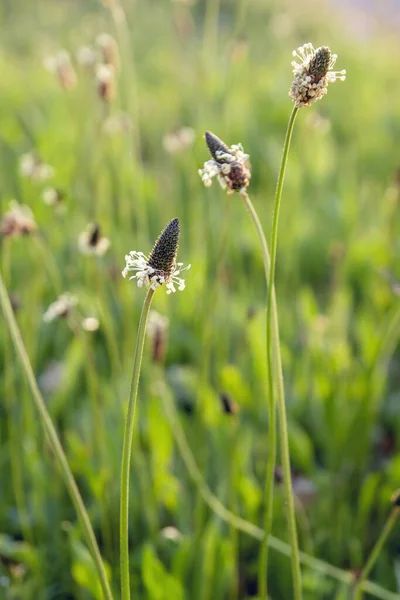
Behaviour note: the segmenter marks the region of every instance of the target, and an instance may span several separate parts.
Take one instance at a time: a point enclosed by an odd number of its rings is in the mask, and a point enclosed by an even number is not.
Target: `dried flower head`
[[[45,59],[44,64],[48,71],[56,75],[62,88],[66,90],[70,89],[76,86],[77,82],[77,77],[71,61],[71,58],[69,54],[66,50],[61,50],[53,56],[50,56]]]
[[[337,54],[332,54],[329,48],[325,46],[315,49],[310,42],[293,51],[293,56],[297,58],[300,62],[294,60],[292,63],[294,78],[291,88],[288,95],[294,100],[296,107],[309,106],[314,102],[321,99],[327,92],[328,84],[337,80],[345,81],[346,75],[346,71],[332,71],[337,59]]]
[[[115,80],[114,73],[115,71],[113,66],[104,64],[102,64],[97,66],[96,71],[96,75],[97,91],[100,98],[105,101],[108,102],[114,99],[115,95]]]
[[[47,323],[51,322],[59,318],[67,318],[75,307],[77,305],[78,301],[76,297],[68,293],[65,293],[58,297],[56,301],[50,304],[43,316],[43,320]]]
[[[32,152],[30,153],[26,153],[21,155],[19,159],[19,169],[22,176],[29,178],[35,181],[44,181],[51,178],[54,174],[54,169],[49,165],[42,162],[39,156],[36,153]]]
[[[36,231],[37,227],[32,211],[25,205],[20,205],[16,200],[12,200],[9,205],[9,211],[5,213],[0,223],[0,235],[6,237],[26,236]]]
[[[109,33],[103,33],[98,35],[96,39],[96,43],[100,49],[102,56],[102,61],[105,65],[109,65],[118,71],[120,67],[120,59],[118,46],[116,40]]]
[[[185,280],[177,276],[183,271],[189,269],[191,264],[182,269],[183,263],[177,263],[176,259],[180,234],[179,221],[176,217],[164,229],[156,241],[149,257],[138,251],[132,251],[125,257],[126,265],[122,273],[123,277],[127,277],[130,271],[135,271],[137,272],[128,279],[137,279],[137,286],[142,287],[143,283],[154,290],[165,283],[167,290],[167,294],[176,292],[175,284],[181,292],[185,287]]]
[[[195,138],[195,131],[190,127],[183,127],[177,130],[173,131],[166,134],[163,139],[163,146],[165,151],[169,154],[173,154],[184,151],[191,147],[193,145]]]
[[[102,256],[106,253],[110,246],[110,240],[101,235],[100,225],[93,223],[88,225],[87,230],[81,233],[78,240],[78,245],[80,250],[83,254],[92,255]]]
[[[212,183],[212,177],[216,176],[222,188],[227,189],[229,194],[235,191],[242,191],[248,186],[251,175],[249,165],[249,155],[245,154],[241,144],[237,144],[229,147],[211,132],[206,132],[205,137],[208,148],[212,156],[211,160],[205,162],[203,169],[199,169],[199,173],[205,186],[210,187]]]

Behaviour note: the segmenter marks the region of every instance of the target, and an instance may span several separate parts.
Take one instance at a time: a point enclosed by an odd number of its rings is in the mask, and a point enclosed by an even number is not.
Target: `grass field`
[[[192,266],[185,274],[186,290],[170,295],[157,289],[152,308],[166,319],[152,322],[145,345],[133,442],[130,496],[130,563],[133,600],[228,600],[257,598],[258,561],[265,506],[264,488],[268,458],[268,396],[265,343],[266,290],[260,246],[239,194],[227,195],[216,183],[206,190],[197,172],[210,157],[202,135],[210,129],[230,145],[240,142],[250,155],[252,176],[248,191],[270,242],[274,194],[289,111],[292,50],[308,41],[338,53],[337,69],[347,69],[347,81],[333,84],[324,100],[299,110],[292,143],[280,215],[276,281],[293,484],[302,567],[304,600],[352,598],[352,581],[363,568],[392,508],[391,496],[400,485],[400,353],[400,265],[400,131],[399,42],[388,20],[365,30],[358,19],[321,0],[300,3],[274,0],[145,1],[125,2],[86,0],[0,1],[0,219],[0,267],[31,364],[88,511],[116,600],[119,596],[119,509],[122,439],[137,330],[145,291],[120,276],[130,249],[149,253],[157,235],[176,216],[182,226],[178,260]],[[95,568],[10,338],[6,320],[0,318],[0,597],[9,600],[83,600],[103,598]],[[366,598],[400,599],[400,531],[394,527],[373,566]],[[273,541],[269,556],[269,596],[274,600],[292,599],[291,572],[286,546]],[[120,65],[115,70],[113,91],[106,76],[98,81],[86,47],[95,48],[99,59],[104,31],[117,40]],[[31,209],[38,229],[29,235],[7,235],[4,218],[13,199]],[[274,492],[273,539],[288,540],[279,451]],[[84,230],[94,222],[111,244],[103,256],[85,253]],[[43,320],[49,305],[66,292],[78,299],[66,318]],[[256,527],[247,534],[206,502],[210,489],[225,507]],[[72,63],[60,78],[53,59],[62,48],[70,53]]]

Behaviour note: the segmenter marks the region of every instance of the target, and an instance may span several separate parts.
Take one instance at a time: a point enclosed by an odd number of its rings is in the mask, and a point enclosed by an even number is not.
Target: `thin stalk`
[[[399,506],[394,506],[391,511],[381,532],[381,533],[372,550],[366,564],[363,569],[354,588],[353,599],[356,600],[361,600],[363,596],[363,589],[365,589],[364,584],[376,561],[398,518],[400,510]]]
[[[112,600],[112,594],[95,536],[91,525],[90,520],[61,444],[43,398],[39,389],[15,318],[3,279],[0,272],[0,304],[21,365],[23,369],[42,423],[55,456],[59,464],[64,481],[76,511],[89,549],[92,555],[102,588],[105,600]]]
[[[258,585],[259,595],[263,599],[268,597],[267,585],[268,539],[272,529],[273,507],[274,479],[274,474],[276,458],[276,408],[274,400],[274,377],[269,364],[267,370],[268,380],[269,404],[269,445],[267,475],[266,480],[265,495],[264,537],[262,541],[259,560]],[[249,212],[261,244],[262,254],[267,290],[269,290],[270,264],[270,257],[267,244],[261,223],[247,192],[243,189],[241,195]],[[278,383],[278,393],[283,393],[283,384],[281,387],[278,382],[283,381],[278,330],[278,320],[276,304],[275,289],[272,290],[273,346],[273,351],[275,355],[275,379]]]
[[[289,533],[290,544],[292,549],[291,561],[293,585],[294,600],[302,600],[302,587],[294,503],[291,478],[290,458],[286,411],[282,370],[281,368],[276,383],[278,388],[277,401],[281,458],[284,477],[284,487]],[[266,326],[268,371],[273,372],[273,347],[271,341],[272,329],[276,328],[277,341],[279,346],[279,329],[276,306],[273,311],[273,300],[278,232],[279,214],[284,180],[293,130],[296,116],[299,109],[294,107],[290,116],[287,129],[278,181],[275,196],[270,256],[270,269],[267,305]],[[267,575],[267,559],[262,567],[262,575],[266,581]],[[269,401],[275,406],[274,394]],[[279,361],[280,353],[278,352],[274,359]],[[272,487],[274,481],[269,481],[268,488]],[[273,472],[271,464],[268,473]],[[270,510],[267,505],[266,511]]]
[[[174,403],[166,387],[161,398],[162,403],[181,457],[190,477],[200,492],[205,502],[216,515],[232,527],[260,541],[266,537],[263,529],[236,515],[225,507],[208,486],[196,462],[180,422]],[[303,552],[299,552],[300,563],[324,576],[328,576],[350,587],[354,582],[354,574],[350,572],[337,567]],[[365,580],[361,586],[364,591],[381,600],[398,600],[398,594],[389,591],[373,582]],[[290,558],[292,554],[292,549],[289,543],[270,535],[267,540],[270,547],[281,554]]]
[[[153,289],[149,287],[143,306],[139,325],[134,358],[133,369],[125,427],[122,456],[121,477],[120,512],[120,558],[121,580],[121,596],[122,600],[130,600],[129,552],[129,537],[128,533],[129,525],[129,482],[131,453],[133,437],[133,431],[139,379],[144,345],[146,327],[151,303],[154,293]]]

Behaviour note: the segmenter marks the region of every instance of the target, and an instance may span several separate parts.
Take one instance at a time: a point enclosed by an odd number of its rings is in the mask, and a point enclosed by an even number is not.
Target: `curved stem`
[[[122,456],[121,477],[120,512],[120,558],[121,580],[121,596],[122,600],[130,600],[129,552],[129,538],[128,534],[129,524],[129,483],[131,452],[133,436],[133,431],[139,379],[144,345],[145,334],[149,311],[154,292],[153,288],[149,288],[143,306],[141,314],[137,337],[129,399],[127,416],[126,417]]]
[[[301,571],[300,572],[299,554],[291,476],[289,446],[282,369],[280,369],[276,383],[278,388],[277,403],[281,458],[284,477],[284,487],[289,533],[290,544],[292,549],[291,561],[292,571],[294,600],[301,600],[302,596]],[[275,196],[270,256],[270,266],[268,294],[266,323],[267,337],[267,353],[268,369],[272,373],[274,361],[272,343],[271,344],[273,314],[275,311],[274,325],[279,345],[279,332],[277,311],[273,309],[273,296],[277,247],[279,216],[283,186],[291,140],[296,116],[299,108],[294,107],[290,116],[287,129],[278,181]],[[265,580],[267,573],[267,559],[261,569]],[[270,402],[275,406],[274,390],[272,388],[272,395]],[[266,483],[269,490],[273,485],[273,480]],[[276,352],[275,361],[280,360],[280,353]],[[267,471],[273,473],[272,464]]]
[[[383,528],[380,535],[373,548],[365,566],[362,571],[355,586],[353,596],[354,600],[362,600],[363,594],[364,584],[380,553],[397,520],[399,515],[400,510],[398,506],[395,506],[391,511]]]
[[[173,400],[170,396],[169,390],[165,386],[161,400],[181,457],[190,477],[200,493],[204,501],[209,507],[220,519],[236,529],[258,540],[265,540],[265,534],[263,530],[252,523],[236,515],[225,507],[224,505],[212,491],[205,480],[196,462],[179,419]],[[328,576],[348,586],[352,585],[354,581],[353,573],[339,568],[303,552],[299,552],[299,558],[301,563],[324,576]],[[364,581],[361,588],[379,600],[398,600],[398,595],[370,581]],[[274,550],[287,557],[292,557],[292,548],[288,543],[271,535],[268,538],[268,545]]]
[[[274,400],[274,377],[269,364],[267,370],[268,379],[269,407],[269,445],[267,475],[266,479],[265,494],[264,536],[262,540],[259,559],[258,582],[258,589],[261,600],[268,597],[267,585],[268,543],[268,539],[271,534],[273,511],[274,474],[276,458],[276,408]],[[257,232],[261,245],[267,291],[269,288],[270,264],[270,257],[267,244],[261,223],[247,192],[243,189],[241,195],[249,212]],[[280,351],[280,347],[277,320],[277,313],[275,291],[272,289],[273,333],[273,350],[276,358],[275,365],[275,380],[283,382]],[[283,393],[283,385],[278,387],[278,393]]]
[[[38,386],[20,333],[2,277],[0,272],[0,304],[19,359],[26,376],[39,416],[48,438],[50,445],[59,464],[63,479],[75,508],[89,549],[94,561],[102,588],[104,596],[107,600],[112,600],[112,594],[95,536],[84,504],[56,431]]]

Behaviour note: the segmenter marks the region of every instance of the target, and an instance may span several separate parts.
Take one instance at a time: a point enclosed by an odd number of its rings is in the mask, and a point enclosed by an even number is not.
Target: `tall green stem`
[[[96,567],[104,596],[108,600],[112,600],[112,594],[95,536],[86,510],[82,499],[56,431],[38,386],[15,318],[3,279],[0,272],[0,304],[15,348],[26,377],[38,412],[52,449],[57,460],[66,486],[77,513],[87,543]]]
[[[268,389],[270,401],[269,404],[269,447],[265,497],[264,536],[262,540],[259,561],[259,570],[258,577],[259,595],[263,599],[268,597],[267,572],[269,541],[272,527],[273,507],[274,475],[276,456],[276,409],[274,399],[274,376],[268,364]],[[270,257],[267,244],[262,226],[254,207],[246,191],[242,191],[241,195],[249,212],[251,217],[261,244],[262,254],[267,290],[269,289],[270,266]],[[276,381],[283,381],[281,364],[280,349],[275,292],[274,289],[272,293],[273,325],[273,349],[276,357],[275,366],[275,377]],[[278,393],[283,393],[283,385],[278,387]]]
[[[362,600],[363,594],[364,584],[380,553],[397,520],[399,515],[400,510],[398,506],[395,506],[391,511],[383,528],[380,535],[373,548],[365,566],[364,567],[354,589],[353,598],[355,600]]]
[[[143,352],[146,327],[151,303],[154,293],[153,289],[149,287],[143,306],[138,330],[129,398],[128,409],[125,425],[125,429],[122,455],[121,478],[120,511],[120,558],[121,580],[121,596],[122,600],[130,600],[129,553],[129,483],[131,452],[133,437],[133,431],[139,379]]]
[[[301,576],[294,504],[292,487],[286,410],[282,370],[281,367],[276,383],[278,389],[277,400],[281,458],[284,476],[284,487],[290,542],[292,553],[291,558],[294,600],[301,600],[302,594]],[[278,181],[275,196],[270,256],[270,265],[266,320],[268,369],[272,373],[274,360],[271,340],[272,334],[273,313],[275,312],[274,326],[276,330],[277,341],[279,345],[279,333],[277,311],[273,309],[273,299],[277,246],[280,205],[291,140],[296,116],[299,109],[294,107],[290,116],[287,129]],[[268,491],[273,485],[273,469],[271,463],[268,470],[269,481],[267,485]],[[262,568],[265,581],[267,574],[267,559]],[[275,406],[274,388],[270,402]],[[274,358],[279,361],[280,353],[278,352]],[[266,511],[273,510],[267,506]]]

